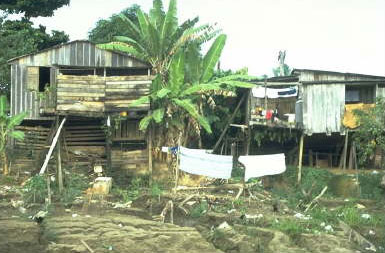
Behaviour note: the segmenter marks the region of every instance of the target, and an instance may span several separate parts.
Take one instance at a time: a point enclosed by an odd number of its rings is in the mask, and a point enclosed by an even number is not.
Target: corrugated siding
[[[27,66],[13,64],[11,67],[11,115],[20,114],[18,113],[27,112],[26,119],[49,119],[46,117],[39,117],[39,97],[36,91],[29,91],[27,87]]]
[[[77,41],[75,42],[63,45],[58,48],[55,48],[32,55],[29,55],[21,58],[16,61],[21,65],[36,66],[50,66],[54,65],[88,67],[124,67],[147,68],[148,66],[141,62],[131,57],[109,51],[99,49],[94,45],[88,42]]]
[[[303,113],[304,129],[306,134],[319,133],[325,133],[342,132],[341,122],[343,117],[345,100],[345,84],[328,84],[326,85],[304,85],[303,104]]]

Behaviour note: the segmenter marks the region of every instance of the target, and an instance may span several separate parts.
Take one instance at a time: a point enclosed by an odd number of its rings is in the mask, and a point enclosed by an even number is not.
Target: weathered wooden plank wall
[[[128,108],[129,104],[140,97],[149,93],[151,78],[148,76],[134,76],[112,77],[88,76],[81,76],[59,75],[57,78],[57,110],[59,113],[72,112],[97,113],[101,115],[105,112],[114,112],[148,110],[150,105],[148,103],[134,107]]]
[[[150,91],[151,80],[149,76],[124,76],[120,77],[106,77],[106,92],[105,107],[105,111],[112,112],[133,111],[137,111],[139,110],[144,111],[149,109],[149,103],[143,104],[135,107],[127,108],[128,105],[139,98],[144,95],[148,95]]]
[[[145,140],[145,136],[144,132],[139,130],[139,120],[133,120],[127,119],[129,120],[122,120],[118,122],[118,126],[115,126],[114,130],[112,134],[112,140],[115,141],[135,140],[136,141],[140,140],[144,141]]]

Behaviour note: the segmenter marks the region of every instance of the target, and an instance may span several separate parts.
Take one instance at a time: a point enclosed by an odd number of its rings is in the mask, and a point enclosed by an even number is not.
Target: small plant
[[[281,220],[278,222],[273,222],[272,227],[285,233],[291,237],[293,239],[298,239],[299,235],[302,233],[306,232],[305,228],[297,221],[290,219],[283,219],[285,220]]]
[[[45,177],[40,175],[36,175],[32,177],[26,182],[26,183],[23,188],[23,197],[25,202],[28,203],[44,203],[45,199],[46,198],[48,193],[47,188],[47,183]]]
[[[76,199],[74,198],[81,196],[88,186],[88,180],[85,176],[78,174],[71,174],[67,179],[65,183],[63,192],[60,200],[66,204],[70,204]]]
[[[157,197],[160,201],[160,197],[163,191],[161,186],[157,183],[154,182],[151,187],[150,192],[152,198]]]
[[[0,98],[0,155],[2,159],[3,167],[3,174],[5,175],[9,174],[8,159],[7,145],[9,137],[19,140],[24,140],[24,132],[20,131],[14,130],[16,126],[20,125],[27,114],[23,113],[12,116],[8,116],[8,103],[6,95],[1,95]]]
[[[191,217],[196,218],[198,218],[202,216],[206,213],[208,209],[208,205],[206,201],[203,201],[201,202],[191,210],[191,214],[190,212]]]

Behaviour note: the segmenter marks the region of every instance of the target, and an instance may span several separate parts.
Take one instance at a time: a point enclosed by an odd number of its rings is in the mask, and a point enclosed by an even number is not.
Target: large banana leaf
[[[184,78],[185,74],[184,70],[185,66],[184,53],[181,49],[174,57],[171,63],[169,74],[169,89],[170,87],[172,93],[175,94],[179,92],[184,82]]]
[[[186,99],[181,100],[179,99],[173,99],[172,101],[177,105],[182,108],[192,117],[197,120],[200,125],[209,133],[211,134],[212,132],[209,122],[204,117],[200,115],[194,104],[192,104],[190,100]]]
[[[226,35],[222,34],[222,35],[218,36],[203,59],[203,72],[201,78],[201,83],[206,83],[213,75],[215,66],[219,59],[225,44],[226,40]]]
[[[163,88],[157,92],[156,95],[158,98],[162,98],[164,97],[171,92],[171,90],[166,88]]]
[[[210,83],[206,84],[197,84],[190,87],[185,90],[181,93],[181,96],[185,96],[194,94],[201,93],[208,91],[219,90],[221,89],[220,85],[215,83]]]
[[[130,33],[132,38],[136,39],[140,38],[140,31],[136,24],[131,21],[128,17],[123,14],[120,14],[119,16],[123,21],[127,23],[127,29],[128,29]],[[139,10],[140,12],[140,9]]]
[[[98,44],[97,47],[101,49],[114,51],[118,51],[126,53],[139,59],[145,61],[147,61],[146,57],[143,53],[138,51],[138,50],[131,46],[125,43],[119,42],[109,42],[111,43]]]
[[[154,0],[153,3],[153,7],[150,11],[150,18],[152,23],[156,28],[156,29],[160,30],[161,27],[164,22],[165,16],[166,15],[164,11],[162,0]]]
[[[140,105],[148,103],[150,103],[150,96],[146,95],[148,96],[143,96],[138,99],[134,101],[130,104],[129,103],[128,108],[134,107]]]
[[[5,95],[1,95],[0,98],[0,117],[5,117],[7,114],[7,106],[8,102],[7,101],[7,97]]]
[[[25,136],[24,132],[20,131],[15,131],[17,130],[13,131],[10,132],[10,136],[18,140],[23,140],[24,138],[24,134]]]
[[[234,80],[230,81],[223,81],[220,83],[228,85],[232,87],[245,88],[252,88],[256,86],[256,85],[251,83],[242,81],[237,81]]]
[[[145,117],[141,120],[139,124],[139,128],[141,131],[145,131],[148,127],[148,126],[153,118],[153,117],[152,113],[151,115],[149,115]]]
[[[21,113],[7,118],[7,123],[6,127],[9,131],[10,130],[19,125],[20,125],[23,120],[27,115],[27,113]]]
[[[156,123],[160,123],[163,119],[165,110],[164,108],[161,108],[154,110],[153,114],[151,115],[153,115],[153,119],[154,119]]]
[[[162,48],[166,48],[166,43],[169,42],[169,39],[172,35],[177,29],[178,28],[177,9],[176,4],[176,0],[170,0],[169,5],[169,7],[162,26],[161,31],[161,46]]]

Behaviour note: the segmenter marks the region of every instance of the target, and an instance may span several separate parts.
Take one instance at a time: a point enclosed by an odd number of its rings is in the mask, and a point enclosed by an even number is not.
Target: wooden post
[[[149,179],[149,185],[150,189],[152,187],[153,175],[153,168],[152,145],[152,126],[150,123],[150,125],[147,142],[148,152],[148,161]]]
[[[246,141],[245,150],[245,154],[248,155],[250,154],[251,134],[251,128],[249,123],[250,121],[250,102],[251,90],[249,90],[246,103],[245,121],[245,125],[247,126],[246,135]]]
[[[107,166],[107,171],[110,173],[112,170],[111,151],[111,134],[113,134],[109,131],[111,131],[111,122],[110,115],[108,115],[106,121],[107,130],[106,133],[106,148]]]
[[[309,153],[309,166],[312,167],[313,167],[314,163],[313,165],[313,152],[310,148]]]
[[[178,186],[179,174],[179,162],[180,152],[181,138],[182,134],[180,133],[178,138],[177,155],[176,164],[176,168],[175,175],[176,173],[175,184],[175,193],[176,191]]]
[[[245,99],[247,95],[247,93],[245,93],[242,97],[238,104],[233,113],[228,121],[228,122],[225,128],[221,134],[218,140],[215,144],[213,148],[213,154],[215,151],[218,147],[220,143],[224,137],[230,125],[239,109],[242,103]]]
[[[346,131],[345,140],[343,154],[343,158],[342,156],[343,162],[343,168],[345,171],[346,167],[346,163],[348,144],[348,140],[349,130],[347,129]]]
[[[59,136],[57,144],[57,151],[56,149],[57,155],[57,173],[58,183],[59,193],[62,193],[63,189],[63,176],[62,169],[61,152],[61,136]],[[60,118],[58,115],[56,118],[56,129],[60,128],[59,127],[59,122]]]
[[[302,167],[303,150],[304,142],[304,133],[301,134],[301,135],[299,147],[299,151],[298,168],[298,173],[297,182],[299,185],[301,181]]]

